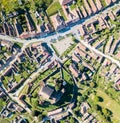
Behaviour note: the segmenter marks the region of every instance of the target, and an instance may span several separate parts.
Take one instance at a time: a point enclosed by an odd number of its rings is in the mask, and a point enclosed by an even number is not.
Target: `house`
[[[87,119],[82,123],[91,123],[94,118],[91,114],[88,118],[87,116]]]
[[[82,102],[80,106],[81,107],[81,111],[80,111],[82,115],[85,114],[90,107],[88,103],[86,102]]]
[[[82,79],[83,81],[88,79],[88,75],[85,73],[82,74]]]
[[[97,21],[94,22],[93,20],[93,22],[86,24],[86,26],[88,29],[89,33],[91,33],[91,34],[96,32],[96,30],[94,26],[94,23]]]
[[[52,16],[51,15],[51,20],[53,24],[55,30],[60,30],[64,28],[65,27],[65,23],[64,19],[61,15],[57,14],[56,14]]]
[[[70,114],[62,109],[64,108],[61,108],[51,111],[48,112],[48,116],[50,117],[54,117],[55,121],[58,121],[64,118],[65,117],[66,117]]]
[[[3,117],[5,117],[5,118],[10,116],[11,112],[7,109],[4,109],[1,113],[0,115]]]
[[[79,75],[78,69],[76,68],[75,64],[71,64],[69,67],[70,70],[74,77],[78,77]]]
[[[112,2],[112,0],[105,0],[105,1],[107,5],[107,6],[111,4]]]
[[[115,87],[116,90],[120,91],[120,79],[118,81],[117,79],[117,83],[116,81],[114,88]]]
[[[120,8],[119,7],[114,10],[113,11],[113,12],[115,16],[119,16],[120,14]]]
[[[80,25],[79,29],[80,33],[81,36],[85,36],[87,32],[86,27],[85,29],[85,25]]]
[[[1,47],[2,46],[6,46],[9,51],[11,51],[13,47],[14,43],[9,41],[4,40],[0,40]]]
[[[105,29],[107,27],[103,18],[102,17],[98,17],[99,24],[100,26],[100,30]]]
[[[115,40],[112,45],[111,48],[110,53],[113,54],[115,54],[113,53],[117,50],[116,49],[120,42],[120,38],[116,40]]]
[[[5,21],[3,24],[3,26],[4,34],[9,35],[9,30],[8,25]]]
[[[93,0],[90,0],[90,4],[93,12],[96,13],[97,12],[97,8]]]
[[[99,11],[100,10],[103,8],[103,7],[100,1],[101,0],[96,0],[96,5]]]
[[[0,97],[1,99],[4,95],[5,97],[5,93],[4,93],[2,88],[0,86]]]
[[[62,112],[64,110],[61,108],[51,111],[49,111],[48,114],[49,117],[57,114]]]
[[[73,0],[59,0],[60,4],[64,6],[67,5],[69,5],[73,3]]]
[[[77,55],[78,56],[85,57],[85,59],[87,55],[85,51],[83,51],[84,49],[83,50],[80,46],[78,47],[77,47],[75,51]]]
[[[115,64],[112,64],[110,67],[109,74],[111,74],[111,75],[115,73],[117,68]]]
[[[68,112],[64,111],[65,112],[60,112],[62,113],[55,115],[57,116],[54,116],[55,121],[57,122],[66,117],[70,115]]]
[[[87,0],[84,0],[84,3],[87,11],[90,16],[92,14],[92,10],[90,6],[91,5],[89,5]]]
[[[108,15],[110,18],[111,19],[114,21],[116,19],[114,13],[112,11],[108,13]]]
[[[102,65],[105,66],[105,67],[110,65],[111,63],[111,61],[107,59],[105,59]]]
[[[113,4],[114,3],[118,0],[112,0]]]
[[[21,116],[17,116],[12,122],[13,123],[27,123],[27,120],[23,119]]]
[[[17,19],[15,19],[14,27],[15,27],[16,34],[18,37],[23,33],[23,29],[21,24],[19,23]]]
[[[94,118],[91,114],[87,120],[90,122],[94,119]]]
[[[7,106],[8,110],[13,111],[15,111],[22,112],[24,109],[13,102],[9,102]]]
[[[25,13],[25,17],[27,22],[28,29],[30,32],[35,30],[34,23],[33,25],[32,19],[30,13]]]
[[[42,87],[41,88],[39,94],[40,95],[47,99],[49,99],[53,93],[54,91],[55,90],[51,88],[47,85],[46,85]]]
[[[7,106],[8,110],[15,111],[15,109],[16,107],[14,102],[9,102]]]
[[[81,62],[80,61],[80,59],[76,56],[75,52],[72,56],[72,60],[76,62],[77,63]]]
[[[83,49],[81,50],[86,51],[87,48],[82,44],[80,42],[79,45],[76,47],[79,49]]]
[[[90,115],[87,111],[82,117],[82,119],[83,121],[87,119]]]
[[[81,6],[81,10],[84,17],[84,18],[88,16],[86,15],[88,15],[84,6]]]

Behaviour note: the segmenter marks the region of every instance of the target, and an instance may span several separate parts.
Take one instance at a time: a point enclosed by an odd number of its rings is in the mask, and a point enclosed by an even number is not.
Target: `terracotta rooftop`
[[[102,5],[100,1],[101,0],[96,0],[96,5],[99,11],[100,10],[102,9]]]
[[[87,17],[87,13],[84,7],[85,6],[81,6],[81,10],[84,17]]]
[[[97,12],[97,9],[95,4],[93,0],[90,0],[90,4],[92,9],[94,13]]]
[[[79,75],[78,71],[74,64],[71,64],[69,67],[70,70],[75,77],[78,77]]]
[[[84,3],[88,13],[90,16],[92,13],[92,9],[91,11],[90,5],[89,5],[87,0],[84,0]]]
[[[84,36],[86,33],[85,29],[84,28],[83,29],[84,25],[80,25],[79,31],[80,31],[81,36]]]
[[[109,5],[110,5],[112,1],[110,0],[105,0],[106,4]]]

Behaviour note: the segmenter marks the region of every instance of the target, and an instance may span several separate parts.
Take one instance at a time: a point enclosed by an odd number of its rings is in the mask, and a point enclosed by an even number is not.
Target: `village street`
[[[0,35],[0,39],[11,41],[20,42],[18,43],[23,43],[23,48],[21,49],[23,49],[28,45],[31,43],[40,42],[46,42],[50,47],[51,49],[51,40],[53,39],[57,39],[59,37],[67,35],[65,34],[70,34],[70,33],[74,34],[81,43],[89,49],[94,52],[108,59],[114,63],[119,67],[120,67],[120,62],[110,56],[103,53],[89,45],[87,42],[80,40],[80,34],[78,34],[79,25],[80,23],[72,27],[70,27],[70,30],[68,30],[62,33],[63,32],[57,32],[56,34],[56,31],[53,35],[49,36],[49,34],[47,37],[36,39],[27,40],[13,37],[2,35]],[[102,13],[106,13],[114,7],[119,6],[120,6],[120,2],[118,3],[113,6],[111,6],[105,9]],[[96,14],[84,20],[84,23],[93,19],[98,16],[100,15],[98,14]],[[19,54],[14,58],[16,59]],[[81,20],[80,22],[82,23],[83,21]],[[60,60],[58,57],[56,58],[59,59]],[[55,54],[54,50],[53,51]],[[66,28],[68,28],[67,26]],[[54,56],[56,57],[56,55]]]
[[[75,38],[79,40],[82,44],[93,52],[99,55],[108,59],[113,63],[115,63],[120,69],[120,62],[112,57],[96,49],[92,46],[86,42],[82,40],[80,40],[80,35],[77,30],[79,29],[79,25],[78,24],[73,27],[70,27],[70,30],[67,31],[62,33],[60,32],[54,33],[54,35],[45,37],[43,38],[27,40],[18,38],[15,38],[3,35],[0,35],[0,39],[11,41],[22,43],[23,43],[23,48],[22,46],[21,52],[20,52],[14,57],[12,59],[8,64],[3,67],[1,71],[7,69],[7,67],[10,67],[8,66],[16,61],[16,60],[24,50],[30,43],[40,42],[44,42],[48,44],[47,45],[51,48],[52,52],[52,54],[51,61],[46,63],[44,66],[40,66],[36,71],[31,74],[31,75],[17,91],[16,89],[16,92],[12,94],[7,91],[3,85],[1,85],[1,86],[6,94],[14,101],[20,105],[22,107],[28,112],[31,113],[31,111],[27,106],[26,108],[25,104],[20,101],[19,96],[18,96],[21,91],[24,87],[26,85],[30,82],[32,82],[36,76],[38,76],[41,70],[46,69],[47,69],[49,64],[50,64],[55,60],[60,61],[58,62],[62,62],[62,60],[57,56],[55,52],[51,46],[51,40],[54,39],[59,39],[57,38],[61,36],[65,36],[65,35],[70,33],[74,34]],[[97,16],[99,15],[97,14],[95,14],[95,15],[88,18],[83,22],[85,22],[91,19],[93,19]],[[109,9],[113,8],[111,7],[110,7],[105,10],[104,11],[105,14]],[[118,4],[114,5],[114,7],[119,5],[120,7],[120,1]],[[71,110],[67,110],[71,113],[73,112]]]

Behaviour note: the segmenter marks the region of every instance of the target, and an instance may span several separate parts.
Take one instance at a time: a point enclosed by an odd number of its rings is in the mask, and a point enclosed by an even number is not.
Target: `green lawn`
[[[112,110],[113,116],[112,118],[111,116],[112,122],[117,123],[120,121],[120,105],[114,100],[106,94],[103,90],[99,89],[97,89],[97,95],[103,98],[104,101],[102,102],[98,102],[98,103],[101,107],[108,108],[111,112]]]
[[[72,44],[71,45],[65,52],[62,52],[64,53],[60,56],[63,57],[67,55],[74,49],[77,44],[78,43],[74,43]]]
[[[15,47],[22,48],[23,44],[24,43],[15,42],[14,45]]]
[[[59,52],[58,51],[54,45],[52,43],[51,46],[55,52],[58,57],[60,56]]]
[[[70,6],[71,10],[72,10],[76,8],[76,6],[77,5],[73,4]]]
[[[27,93],[28,89],[28,85],[29,84],[25,85],[23,89],[20,91],[19,96],[22,95],[28,94]]]
[[[47,12],[48,16],[51,16],[55,14],[60,10],[62,9],[60,4],[59,1],[55,1],[48,7]]]
[[[10,121],[6,119],[0,118],[0,123],[10,123]]]
[[[29,75],[25,70],[23,73],[24,78],[27,78]]]
[[[19,81],[23,78],[21,78],[21,74],[17,74],[16,76],[15,74],[15,78],[16,82],[21,82]]]
[[[100,1],[103,6],[104,7],[108,6],[107,5],[105,1],[106,0],[102,0]]]
[[[67,19],[64,13],[63,9],[60,9],[60,13],[61,15],[64,19],[66,22]]]

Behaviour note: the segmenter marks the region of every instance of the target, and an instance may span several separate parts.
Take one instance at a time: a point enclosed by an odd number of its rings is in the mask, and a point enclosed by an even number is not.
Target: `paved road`
[[[65,36],[67,34],[71,33],[75,34],[75,32],[78,36],[77,32],[78,34],[77,30],[79,29],[79,25],[76,25],[69,30],[63,33],[58,33],[51,36],[45,37],[46,38],[34,39],[28,40],[17,38],[10,37],[8,36],[0,35],[0,38],[3,39],[11,41],[21,42],[25,44],[23,45],[24,47],[29,44],[31,43],[38,42],[42,41],[45,42],[51,47],[50,45],[50,41],[53,39],[56,39],[60,36]],[[82,42],[85,46],[89,47],[90,49],[99,54],[107,58],[112,61],[112,62],[116,64],[120,67],[119,62],[111,57],[107,55],[106,55],[99,51],[93,48],[90,48],[91,47],[87,44],[85,44]],[[120,1],[119,3],[114,5],[115,6],[110,7],[103,11],[103,13],[107,13],[110,9],[116,6],[120,6]],[[95,16],[93,16],[85,20],[84,23],[95,18],[95,17],[99,16],[99,14],[95,14]],[[60,60],[58,57],[56,58]],[[53,51],[54,53],[54,50]],[[17,59],[17,56],[16,57]]]
[[[120,69],[120,62],[117,60],[108,55],[103,53],[96,49],[92,46],[83,40],[80,40],[79,38],[79,34],[76,34],[76,38],[86,47],[97,54],[99,54],[99,55],[104,57],[108,59],[113,63],[115,63]]]
[[[79,26],[82,22],[83,24],[83,20],[82,19],[80,23],[75,25],[75,26],[70,27],[69,26],[70,30],[67,30],[68,27],[64,28],[66,29],[66,31],[62,33],[63,32],[52,33],[54,34],[50,36],[48,35],[47,37],[36,39],[27,40],[13,37],[8,36],[4,35],[0,35],[0,39],[4,39],[2,40],[6,39],[5,40],[18,42],[26,44],[37,42],[42,41],[47,42],[52,40],[50,39],[56,39],[60,36],[65,36],[65,35],[70,33],[74,33],[75,30],[79,29]],[[101,14],[94,14],[96,15],[92,15],[92,16],[87,18],[87,19],[84,20],[84,24],[85,23],[88,21],[93,20],[91,19],[96,19],[94,18],[98,16]],[[120,2],[116,4],[115,5],[105,9],[103,12],[104,13],[109,13],[107,12],[116,6],[119,6],[120,8]],[[102,14],[101,15],[102,17]]]
[[[24,50],[27,45],[31,43],[38,42],[42,41],[47,43],[51,49],[52,49],[50,45],[51,38],[52,39],[56,39],[60,36],[65,36],[66,34],[73,33],[74,35],[74,32],[79,40],[80,35],[78,34],[77,29],[79,29],[79,25],[77,25],[73,27],[69,30],[63,33],[58,33],[48,37],[38,39],[26,40],[18,38],[9,37],[9,36],[0,35],[0,39],[11,41],[19,42],[24,44],[22,48],[22,52]],[[88,44],[88,43],[81,40],[79,41],[89,49],[102,56],[109,59],[110,60],[114,63],[120,68],[120,63],[116,60],[109,56],[99,51]],[[29,82],[31,77],[33,78],[35,76],[40,72],[42,68],[39,68],[36,72],[32,74],[30,78],[26,80],[26,81],[16,93],[18,96],[18,93],[22,90],[26,83],[27,85],[28,83]],[[13,96],[13,95],[8,93],[9,96],[23,107],[30,113],[31,113],[30,109],[26,108],[24,104],[20,101],[19,102],[18,97]],[[57,57],[53,49],[53,57],[58,60],[61,61],[61,59]],[[85,21],[85,22],[91,20],[89,19],[93,19],[97,16],[99,15],[97,13],[95,16],[91,17],[86,20]],[[12,63],[16,60],[21,53],[21,52],[17,54],[19,55],[16,55],[15,59],[10,63]],[[107,8],[104,12],[104,13],[108,12],[109,9],[114,8],[112,7]],[[114,6],[114,7],[116,6],[120,5],[120,3],[119,3],[115,5]],[[45,67],[49,64],[47,64],[43,67]],[[6,93],[8,91],[3,87],[5,89]]]
[[[14,63],[17,59],[22,53],[26,47],[26,45],[22,45],[24,46],[22,47],[20,52],[15,55],[12,56],[10,61],[5,64],[1,69],[0,67],[0,69],[1,74],[3,70],[7,69],[7,67]]]
[[[74,118],[79,122],[77,123],[81,123],[83,122],[79,120],[76,116],[71,109],[68,109],[67,111],[72,114]]]

